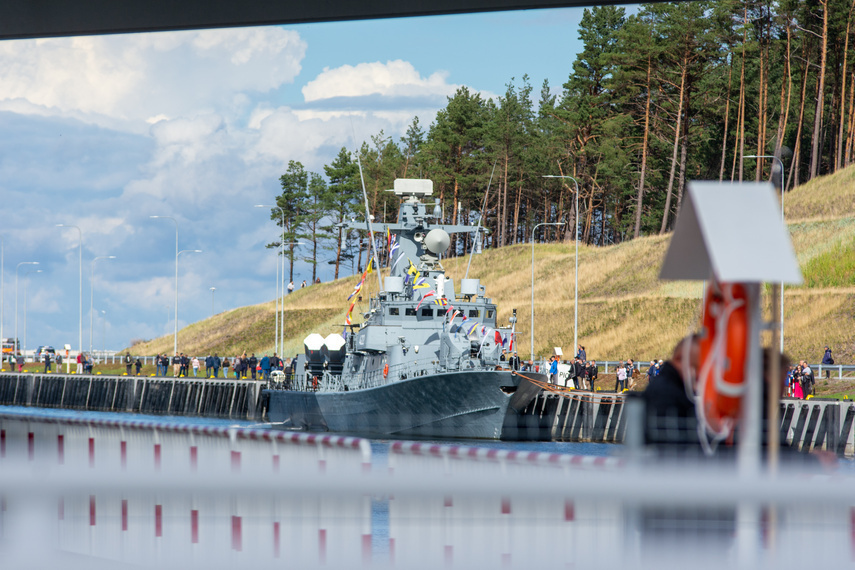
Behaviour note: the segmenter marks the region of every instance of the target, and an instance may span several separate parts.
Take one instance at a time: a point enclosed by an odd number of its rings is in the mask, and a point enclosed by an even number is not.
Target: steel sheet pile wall
[[[447,492],[397,493],[389,499],[389,548],[392,565],[402,568],[484,568],[515,567],[538,568],[575,567],[586,568],[617,567],[620,560],[613,545],[625,542],[620,503],[603,495],[597,497],[563,493],[580,473],[616,471],[622,462],[617,458],[525,453],[494,449],[395,442],[390,447],[389,468],[394,480],[430,478],[446,482]],[[522,480],[540,489],[555,488],[554,494],[532,496],[527,488],[519,488]],[[463,482],[483,481],[486,488],[473,490]],[[508,481],[503,492],[495,492],[503,480]]]
[[[0,405],[13,405],[98,411],[115,411],[160,414],[253,419],[260,416],[262,382],[224,379],[179,378],[45,374],[25,374],[3,373],[0,377]]]
[[[516,416],[510,415],[503,429],[502,439],[525,441],[564,441],[618,443],[623,441],[626,428],[622,413],[624,398],[623,394],[609,395],[607,396],[576,391],[556,393],[543,391]]]
[[[855,404],[833,400],[811,400],[783,400],[781,407],[781,439],[800,451],[824,450],[833,452],[842,457],[852,457],[855,452]]]
[[[127,422],[51,420],[0,414],[0,475],[25,470],[36,476],[50,472],[56,487],[0,488],[5,509],[0,520],[3,534],[0,557],[33,556],[8,532],[25,524],[32,511],[46,514],[30,530],[39,548],[73,555],[157,567],[282,565],[290,567],[342,566],[370,556],[371,532],[370,500],[365,494],[336,492],[337,483],[323,483],[331,472],[336,479],[361,476],[370,465],[370,448],[365,440],[329,436],[325,437],[258,430],[197,428],[180,425]],[[309,481],[324,492],[293,492],[292,483]]]

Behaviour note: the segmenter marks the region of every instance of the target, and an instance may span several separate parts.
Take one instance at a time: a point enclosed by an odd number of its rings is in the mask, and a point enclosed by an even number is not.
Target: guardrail
[[[826,370],[831,372],[831,378],[836,379],[841,379],[855,377],[855,365],[846,365],[836,364],[832,365],[812,364],[808,364],[814,373],[816,379],[824,378],[824,373]],[[601,361],[597,360],[597,366],[599,371],[606,374],[613,373],[621,363],[620,361]],[[634,368],[641,373],[646,373],[650,366],[649,362],[634,362]],[[543,365],[549,366],[545,362]]]
[[[674,465],[632,457],[621,459],[505,451],[497,448],[448,446],[401,442],[390,445],[387,464],[379,462],[365,469],[366,447],[345,439],[300,435],[292,447],[290,435],[132,423],[45,422],[3,416],[0,428],[0,558],[5,568],[101,568],[120,561],[138,568],[398,568],[434,570],[441,568],[685,568],[747,568],[756,569],[850,567],[855,543],[855,507],[851,470],[828,475],[821,472],[736,473],[735,469],[709,463]]]

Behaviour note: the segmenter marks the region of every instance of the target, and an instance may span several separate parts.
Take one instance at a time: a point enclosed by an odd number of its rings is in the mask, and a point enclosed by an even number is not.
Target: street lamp
[[[102,317],[102,357],[106,363],[106,328],[107,324],[106,317],[106,310],[100,310]]]
[[[79,329],[78,348],[79,352],[82,352],[82,334],[83,324],[82,301],[82,277],[83,273],[82,266],[82,231],[78,226],[62,224],[57,224],[56,227],[64,227],[76,229],[79,235]]]
[[[769,158],[777,161],[781,169],[781,218],[782,224],[785,224],[784,211],[784,190],[786,183],[785,169],[783,162],[780,157],[769,155],[747,155],[742,158]],[[780,353],[784,354],[784,283],[781,281],[780,304]]]
[[[23,265],[39,265],[39,262],[29,261],[31,262],[21,262],[17,264],[16,269],[15,301],[15,338],[13,341],[13,353],[17,353],[19,347],[18,324],[18,286],[19,268]]]
[[[211,317],[212,316],[213,317],[215,313],[214,312],[214,292],[216,291],[216,287],[210,287],[209,291],[210,290],[212,294]]]
[[[175,354],[177,354],[177,308],[178,288],[177,271],[176,273],[176,300],[175,323],[176,330],[175,343]],[[176,258],[176,266],[177,268],[178,256],[184,253],[202,253],[202,250],[196,249],[194,250],[182,250],[177,253]]]
[[[565,226],[564,222],[543,222],[535,225],[532,231],[531,246],[532,255],[531,270],[531,324],[530,328],[531,342],[531,361],[534,362],[534,327],[535,323],[534,318],[534,235],[538,227],[543,226]]]
[[[43,271],[40,269],[35,271],[31,270],[26,272],[25,275],[25,279],[24,290],[25,294],[24,305],[24,326],[23,343],[23,347],[24,353],[26,353],[27,341],[27,316],[28,294],[29,275],[32,273],[40,273]]]
[[[175,218],[167,216],[151,215],[150,219],[170,219],[175,225],[175,232],[176,236],[175,241],[175,283],[174,306],[175,319],[174,332],[174,354],[177,354],[177,326],[178,318],[177,320],[178,297],[178,256],[179,252],[178,247],[178,238],[179,234],[178,229],[178,224]]]
[[[284,346],[284,299],[285,291],[284,276],[285,270],[284,247],[289,246],[303,245],[303,243],[298,241],[285,243],[283,239],[280,243],[280,248],[279,261],[277,262],[276,291],[276,306],[274,351],[281,355],[281,351]],[[281,218],[283,235],[284,238],[285,216],[285,212],[283,208],[277,205],[270,205],[258,204],[253,207],[260,208],[264,208],[279,209]],[[281,265],[281,284],[280,281],[280,263]]]
[[[575,247],[574,290],[574,336],[573,353],[575,356],[578,346],[578,247],[579,243],[578,236],[579,206],[579,191],[578,182],[574,177],[565,175],[543,175],[542,178],[553,178],[570,179],[574,182],[576,191],[575,194],[575,213],[574,217],[575,221],[574,235]]]
[[[98,256],[93,259],[91,263],[90,286],[90,337],[89,350],[91,354],[93,350],[93,343],[94,305],[94,277],[95,263],[101,259],[115,259],[117,256]]]
[[[280,241],[280,252],[277,260],[276,269],[276,294],[275,317],[275,330],[274,351],[281,354],[280,348],[280,312],[284,321],[284,244],[284,239]],[[284,236],[285,218],[285,212],[283,208],[277,205],[268,205],[258,204],[253,207],[261,208],[279,209],[282,225],[282,231]],[[284,322],[282,328],[282,342],[284,342]],[[281,284],[280,281],[280,264],[281,266]]]

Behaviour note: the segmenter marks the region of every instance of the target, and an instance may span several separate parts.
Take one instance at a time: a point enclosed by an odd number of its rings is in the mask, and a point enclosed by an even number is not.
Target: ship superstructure
[[[498,326],[496,308],[478,279],[461,279],[458,290],[441,265],[441,256],[450,246],[450,234],[477,231],[472,225],[442,225],[439,205],[425,203],[432,192],[432,181],[397,179],[393,192],[402,199],[396,224],[376,224],[378,234],[387,236],[387,265],[391,268],[378,295],[370,299],[361,324],[351,326],[348,335],[311,335],[305,339],[305,353],[296,358],[293,377],[283,388],[268,390],[268,418],[284,426],[368,435],[499,438],[506,413],[522,408],[537,390],[518,390],[522,378],[508,367],[502,353],[513,349],[515,316],[507,327]],[[544,379],[540,374],[526,375]]]

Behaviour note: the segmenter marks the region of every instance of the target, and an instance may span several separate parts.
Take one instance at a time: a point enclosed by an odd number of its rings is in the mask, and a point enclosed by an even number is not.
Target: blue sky
[[[95,348],[122,349],[134,339],[149,339],[173,332],[175,224],[150,215],[170,216],[178,220],[179,248],[204,252],[181,254],[179,268],[179,328],[211,315],[211,287],[215,287],[214,312],[272,300],[275,295],[275,256],[263,246],[276,238],[276,228],[254,204],[272,202],[288,160],[299,160],[312,171],[321,171],[343,145],[351,149],[381,130],[399,139],[416,115],[426,130],[447,97],[463,84],[489,98],[504,92],[506,83],[527,73],[536,92],[545,78],[556,92],[568,76],[579,44],[577,30],[582,8],[290,26],[0,42],[0,237],[3,241],[3,337],[14,337],[17,281],[18,337],[24,342],[24,301],[26,292],[26,346],[78,344],[79,298],[78,232],[56,224],[77,225],[83,235],[83,349],[89,349],[90,298],[95,314],[92,338]],[[94,257],[113,255],[94,266],[94,297],[90,285]],[[298,281],[311,276],[310,266],[300,263]],[[321,279],[331,278],[326,265],[322,266]],[[37,260],[38,266],[17,264]]]

